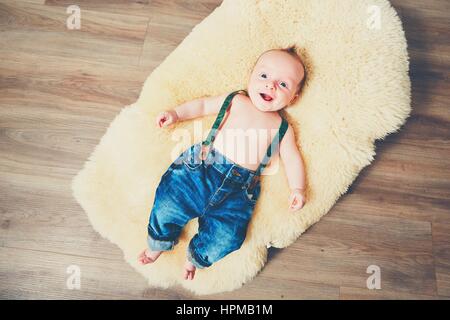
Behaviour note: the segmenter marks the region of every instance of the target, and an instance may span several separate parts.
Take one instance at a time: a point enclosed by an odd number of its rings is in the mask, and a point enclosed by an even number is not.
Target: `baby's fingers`
[[[295,195],[294,194],[294,198],[290,206],[291,211],[295,211],[301,209],[303,207],[304,203],[304,202],[303,198],[299,197]]]
[[[163,119],[163,116],[162,115],[158,115],[156,118],[156,125],[157,127],[161,127],[161,123]]]
[[[138,256],[138,258],[143,258],[145,255],[145,250],[143,250]]]
[[[159,114],[156,119],[156,123],[158,127],[162,127],[165,123],[165,122],[169,120],[169,114],[167,112],[163,112]]]
[[[161,127],[163,127],[167,121],[167,116],[165,115],[163,115],[160,120],[158,125]]]
[[[304,208],[303,207],[305,203],[305,200],[303,198],[299,198],[298,201],[298,209]]]
[[[291,194],[289,197],[288,201],[288,205],[291,206],[295,200],[295,194]]]

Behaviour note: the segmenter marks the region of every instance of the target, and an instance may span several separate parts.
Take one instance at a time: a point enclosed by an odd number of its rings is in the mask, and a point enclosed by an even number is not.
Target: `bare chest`
[[[242,166],[251,170],[256,170],[267,151],[278,130],[281,119],[278,114],[265,114],[255,110],[249,110],[246,106],[233,105],[226,114],[218,131],[214,143],[214,148],[230,160]],[[275,153],[272,158],[277,156]]]

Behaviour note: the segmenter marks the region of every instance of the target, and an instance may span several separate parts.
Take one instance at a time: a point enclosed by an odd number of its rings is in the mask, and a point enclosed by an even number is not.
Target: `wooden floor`
[[[144,81],[154,68],[181,42],[191,29],[218,6],[222,0],[142,0],[138,1],[44,0],[0,0],[0,299],[190,299],[196,297],[180,287],[167,290],[148,288],[145,279],[124,262],[120,249],[101,237],[92,228],[84,212],[71,195],[70,183],[122,107],[136,101]],[[376,160],[360,174],[348,194],[342,197],[327,215],[286,249],[271,249],[269,262],[255,279],[234,292],[203,297],[209,299],[386,299],[448,299],[450,295],[450,125],[449,99],[450,43],[450,2],[446,0],[394,0],[393,4],[401,15],[409,44],[413,90],[413,113],[401,131],[378,143]],[[81,30],[66,30],[66,7],[76,2],[82,9]],[[81,267],[81,290],[70,290],[66,288],[67,268],[70,264]],[[381,269],[381,290],[369,290],[366,286],[368,265],[378,265]]]

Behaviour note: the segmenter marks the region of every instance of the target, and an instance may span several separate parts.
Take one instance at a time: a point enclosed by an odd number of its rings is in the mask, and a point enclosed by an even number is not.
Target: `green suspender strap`
[[[282,117],[281,116],[282,120],[279,129],[277,133],[272,141],[270,146],[269,146],[265,155],[256,172],[256,176],[260,176],[261,173],[267,165],[269,161],[272,154],[272,150],[274,152],[278,151],[279,145],[285,134],[288,128],[288,122]]]
[[[260,179],[261,175],[262,172],[267,165],[269,161],[272,154],[272,151],[276,152],[282,139],[286,132],[288,128],[288,122],[282,117],[282,121],[281,123],[278,131],[267,150],[265,155],[262,161],[259,165],[254,176],[252,178],[250,183],[249,184],[249,188],[252,189]]]
[[[245,95],[249,95],[248,94],[245,90],[240,90],[232,92],[228,95],[223,104],[215,120],[206,140],[202,141],[202,159],[204,160],[206,159],[205,146],[208,146],[214,142],[219,127],[224,117],[226,112],[230,106],[232,100],[235,95],[239,93],[244,93]]]
[[[232,100],[235,95],[239,93],[243,93],[246,95],[248,95],[247,91],[243,90],[238,90],[228,95],[223,104],[218,114],[206,140],[202,141],[202,159],[205,160],[206,156],[204,147],[209,145],[213,143],[217,133],[219,127],[224,117],[226,112],[230,106]],[[261,173],[267,165],[269,161],[273,151],[277,150],[282,139],[288,128],[288,123],[282,116],[282,121],[280,125],[279,129],[276,135],[269,146],[265,155],[256,172],[255,178],[259,179]]]

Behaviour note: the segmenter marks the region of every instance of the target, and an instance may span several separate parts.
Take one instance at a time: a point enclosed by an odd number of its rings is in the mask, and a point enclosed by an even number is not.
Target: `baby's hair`
[[[300,82],[297,87],[296,94],[300,94],[302,88],[306,80],[307,76],[307,70],[304,62],[302,58],[298,52],[300,50],[295,46],[297,45],[292,45],[285,48],[271,49],[268,50],[264,52],[258,57],[257,62],[261,56],[266,53],[272,51],[279,51],[284,52],[288,54],[294,58],[299,62],[300,62],[303,67],[304,71],[304,76],[302,80]]]

